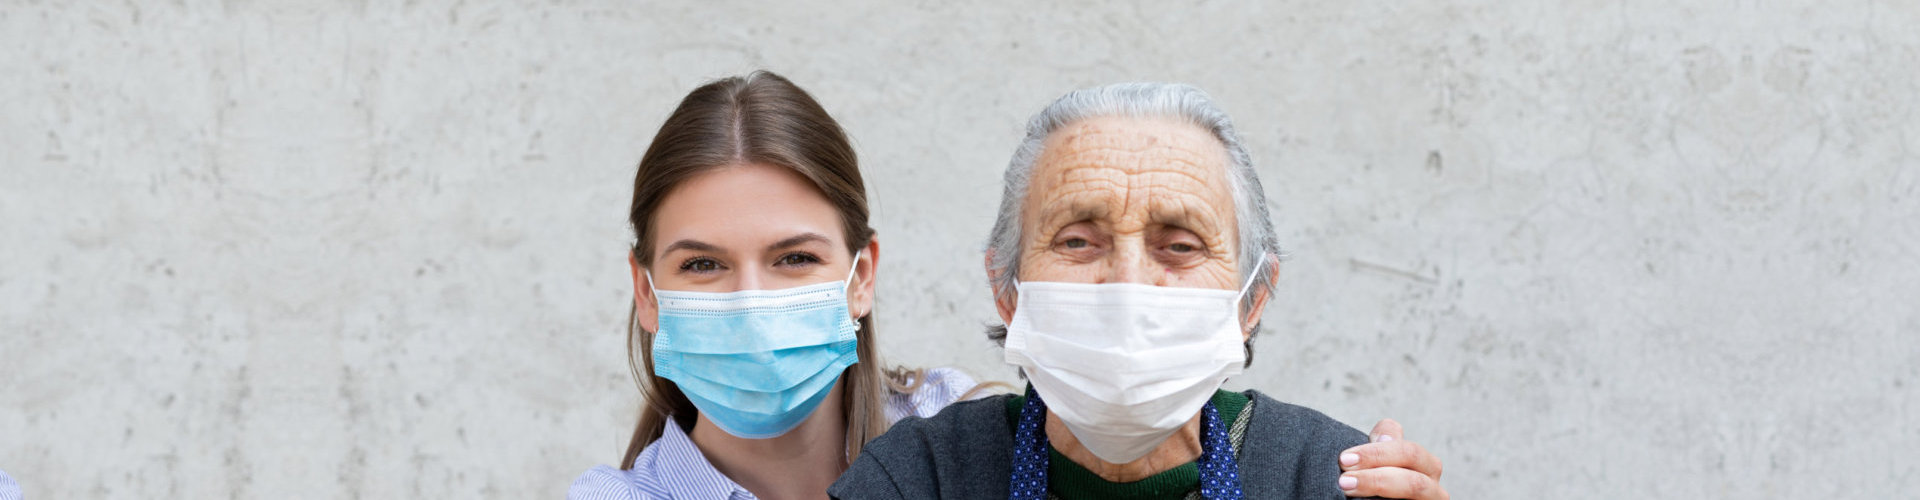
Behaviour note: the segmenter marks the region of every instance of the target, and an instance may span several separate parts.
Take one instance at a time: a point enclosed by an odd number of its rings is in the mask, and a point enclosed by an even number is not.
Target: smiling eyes
[[[679,270],[683,272],[703,273],[716,271],[720,269],[721,265],[716,260],[705,257],[695,257],[685,261],[679,266]]]
[[[804,252],[794,252],[781,256],[775,263],[776,266],[790,267],[799,267],[816,264],[820,264],[821,260],[816,256],[812,254]]]
[[[719,261],[710,257],[698,256],[687,259],[678,266],[678,270],[684,273],[697,274],[715,273],[727,268]],[[782,255],[773,262],[775,267],[794,269],[802,269],[810,266],[822,264],[822,260],[816,255],[806,252],[793,252]]]

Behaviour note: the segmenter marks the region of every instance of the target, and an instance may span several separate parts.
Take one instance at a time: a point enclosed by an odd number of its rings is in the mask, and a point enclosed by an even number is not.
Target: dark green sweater
[[[827,492],[836,499],[1005,498],[1009,493],[1013,421],[1008,410],[1015,396],[1005,395],[953,404],[928,420],[910,417],[895,424],[891,431],[868,443],[859,457]],[[1243,491],[1249,499],[1346,499],[1336,484],[1341,471],[1336,460],[1340,451],[1366,442],[1366,434],[1313,410],[1280,402],[1252,390],[1240,394],[1252,402],[1250,420],[1241,447],[1236,451]],[[1050,460],[1050,487],[1057,493],[1070,486],[1069,496],[1096,485],[1084,484],[1085,477],[1074,478],[1072,468],[1087,472],[1056,453]],[[1189,464],[1136,483],[1105,485],[1127,489],[1151,480],[1155,486],[1166,486],[1177,480],[1197,487],[1197,475],[1177,477],[1178,471],[1193,467]],[[1224,422],[1232,422],[1219,396],[1214,397]],[[1156,488],[1182,497],[1186,493]]]

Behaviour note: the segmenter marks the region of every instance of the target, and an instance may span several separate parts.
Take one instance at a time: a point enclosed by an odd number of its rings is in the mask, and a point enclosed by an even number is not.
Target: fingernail
[[[1394,439],[1391,435],[1382,434],[1376,438],[1376,442],[1388,442]]]
[[[1355,453],[1343,453],[1340,457],[1340,461],[1343,466],[1352,466],[1357,464],[1359,459],[1358,455]]]
[[[1343,475],[1339,480],[1339,487],[1343,490],[1352,490],[1357,488],[1357,478],[1352,476]]]

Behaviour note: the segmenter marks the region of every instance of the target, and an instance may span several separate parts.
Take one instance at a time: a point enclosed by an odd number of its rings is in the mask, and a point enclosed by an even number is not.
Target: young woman
[[[975,387],[970,377],[951,369],[881,371],[871,316],[879,245],[869,224],[864,184],[851,145],[841,128],[806,92],[776,74],[759,72],[709,83],[692,91],[667,119],[638,165],[629,217],[636,239],[629,259],[635,291],[633,320],[628,338],[630,366],[647,400],[620,469],[599,465],[576,479],[568,498],[820,498],[866,443],[904,415],[928,416]]]

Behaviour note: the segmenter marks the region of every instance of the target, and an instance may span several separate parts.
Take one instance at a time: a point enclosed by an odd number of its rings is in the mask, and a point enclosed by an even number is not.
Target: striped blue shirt
[[[580,476],[572,485],[568,493],[569,500],[711,499],[746,500],[757,498],[715,469],[678,425],[669,420],[660,438],[643,450],[630,470],[621,470],[605,465],[596,466]]]
[[[0,471],[0,500],[23,500],[23,495],[21,489],[16,481],[8,475],[4,471]]]
[[[660,438],[646,447],[636,459],[632,470],[623,470],[604,465],[597,466],[585,472],[574,481],[568,492],[569,500],[717,499],[740,500],[757,499],[754,495],[727,477],[711,465],[683,430],[669,420]],[[891,422],[907,416],[931,416],[975,386],[973,379],[958,370],[947,368],[926,369],[925,379],[913,393],[890,395],[885,408],[886,417]]]
[[[977,385],[975,381],[963,372],[950,368],[932,368],[924,371],[925,381],[907,381],[909,385],[918,382],[918,387],[911,393],[891,393],[884,409],[885,415],[890,424],[908,416],[930,417],[949,404],[955,401]]]

